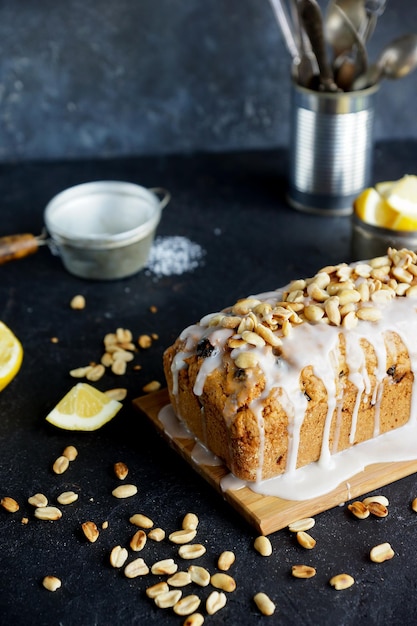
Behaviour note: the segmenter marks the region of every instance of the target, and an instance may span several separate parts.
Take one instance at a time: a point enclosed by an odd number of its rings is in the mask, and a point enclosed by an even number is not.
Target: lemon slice
[[[64,396],[51,412],[47,415],[46,420],[57,427],[68,430],[93,431],[101,427],[115,416],[121,408],[122,404],[86,383],[78,383]]]
[[[384,197],[386,197],[388,194],[390,190],[395,183],[395,181],[382,181],[375,184],[375,188],[380,195]]]
[[[410,217],[406,215],[398,214],[398,217],[394,221],[391,228],[395,230],[404,231],[417,231],[417,213],[415,218]]]
[[[0,322],[0,391],[8,385],[18,372],[21,366],[23,355],[23,349],[21,343],[9,328],[2,322]]]
[[[386,194],[385,198],[390,207],[404,216],[407,216],[413,219],[417,219],[417,176],[413,175],[407,175],[392,185]]]
[[[367,188],[357,197],[354,203],[354,209],[359,218],[367,224],[388,228],[392,228],[392,225],[398,216],[398,214],[376,190],[375,188]]]

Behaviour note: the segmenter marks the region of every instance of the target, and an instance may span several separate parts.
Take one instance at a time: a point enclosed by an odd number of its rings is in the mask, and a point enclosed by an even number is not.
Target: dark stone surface
[[[172,191],[172,203],[166,208],[157,234],[163,236],[184,235],[205,249],[204,264],[192,272],[158,279],[144,271],[129,279],[112,282],[84,281],[67,274],[59,259],[43,247],[32,257],[0,267],[0,319],[12,327],[24,345],[25,356],[21,372],[0,395],[0,496],[13,496],[22,507],[13,515],[0,508],[0,582],[0,614],[2,623],[73,626],[123,624],[182,624],[183,620],[170,610],[157,610],[144,591],[154,578],[129,580],[109,565],[109,552],[114,545],[127,545],[134,530],[127,520],[132,513],[143,512],[168,531],[176,530],[187,512],[194,511],[201,520],[197,537],[208,549],[199,562],[214,572],[218,554],[227,548],[236,552],[237,560],[231,571],[239,586],[220,613],[206,619],[207,625],[224,623],[248,625],[266,623],[253,604],[252,597],[257,591],[266,591],[278,606],[273,624],[339,625],[415,623],[417,611],[415,565],[417,557],[417,519],[409,504],[417,494],[415,475],[380,490],[390,498],[389,517],[356,521],[343,506],[318,515],[312,532],[318,543],[311,553],[300,548],[285,529],[272,535],[273,555],[266,560],[252,549],[256,532],[167,446],[143,415],[134,411],[130,401],[141,394],[142,386],[153,379],[162,380],[161,354],[183,327],[249,293],[278,287],[292,278],[310,275],[323,265],[349,259],[350,218],[314,217],[291,211],[284,202],[286,157],[285,151],[234,154],[2,166],[0,173],[3,224],[2,234],[42,231],[42,211],[48,199],[65,187],[89,180],[110,178],[127,180],[148,186],[163,185]],[[150,350],[140,352],[134,360],[144,367],[139,371],[130,370],[122,380],[108,373],[96,385],[101,389],[124,385],[129,395],[119,416],[95,433],[64,432],[45,423],[44,416],[73,384],[68,371],[101,357],[103,336],[120,326],[131,329],[134,334],[157,332],[159,337]],[[375,180],[399,176],[414,163],[415,142],[379,144],[376,156]],[[70,488],[80,493],[79,501],[67,507],[61,520],[54,522],[36,521],[26,498],[43,491],[54,505],[57,494]],[[124,461],[130,469],[128,481],[138,485],[139,495],[127,500],[114,500],[110,491],[118,484],[111,467],[115,461]],[[68,443],[76,446],[80,454],[61,477],[52,473],[51,464]],[[150,564],[160,558],[176,557],[176,549],[166,541],[159,545],[149,541],[140,555]],[[394,546],[395,558],[381,565],[369,562],[369,548],[387,540]],[[86,542],[79,529],[85,520],[110,523],[93,545]],[[347,571],[357,582],[351,589],[337,592],[327,584],[332,575]],[[309,580],[293,580],[290,567],[297,562],[315,565],[318,576]],[[64,584],[55,594],[44,590],[41,583],[46,573],[58,575]],[[87,305],[84,311],[73,311],[68,304],[75,293],[85,294]],[[209,594],[207,588],[195,591],[203,600]],[[27,526],[20,523],[23,515],[29,518]],[[157,305],[158,312],[150,313],[150,305]],[[53,336],[59,337],[59,344],[50,343]]]
[[[202,3],[197,0],[129,0],[85,2],[76,0],[58,4],[49,0],[34,3],[3,0],[0,27],[0,161],[122,156],[190,152],[198,150],[223,151],[239,149],[279,148],[288,145],[290,60],[268,0],[208,0]],[[396,82],[385,81],[381,90],[375,129],[376,139],[417,138],[414,102],[417,96],[416,74]],[[369,44],[369,58],[374,62],[385,43],[405,32],[417,31],[417,4],[408,0],[396,0],[388,5]],[[324,9],[328,0],[319,0]]]

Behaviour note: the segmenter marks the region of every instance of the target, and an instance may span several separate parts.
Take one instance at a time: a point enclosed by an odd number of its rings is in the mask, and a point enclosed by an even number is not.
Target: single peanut
[[[268,537],[261,535],[256,538],[254,544],[255,549],[263,556],[266,557],[271,555],[272,553],[272,546],[270,541]]]
[[[354,584],[354,578],[348,574],[343,573],[335,576],[331,578],[329,582],[331,586],[332,586],[337,590],[343,590],[348,588]]]
[[[235,561],[235,554],[231,551],[225,551],[220,554],[220,555],[218,559],[218,563],[217,564],[219,569],[223,571],[228,571]]]
[[[20,507],[16,500],[8,496],[4,496],[0,501],[0,505],[7,511],[11,513],[18,511]]]
[[[270,616],[274,614],[275,610],[275,605],[269,597],[269,596],[261,591],[254,596],[254,600],[256,605],[259,610],[263,615]]]

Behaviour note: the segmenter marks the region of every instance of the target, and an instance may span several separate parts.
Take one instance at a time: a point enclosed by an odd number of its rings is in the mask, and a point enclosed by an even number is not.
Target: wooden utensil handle
[[[34,253],[38,250],[39,244],[37,237],[31,234],[26,233],[20,234],[0,237],[0,265],[10,261],[22,258]]]

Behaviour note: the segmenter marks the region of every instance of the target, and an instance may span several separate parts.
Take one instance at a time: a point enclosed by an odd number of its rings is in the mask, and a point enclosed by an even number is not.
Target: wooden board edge
[[[261,534],[267,535],[282,529],[297,520],[306,517],[311,517],[394,482],[411,474],[417,472],[417,460],[402,462],[379,463],[368,466],[361,472],[355,475],[325,495],[302,501],[286,500],[273,496],[260,495],[246,486],[239,490],[222,490],[221,479],[230,472],[224,465],[212,466],[197,464],[192,457],[192,451],[195,444],[194,439],[170,438],[158,418],[159,411],[170,402],[167,389],[163,389],[153,393],[139,397],[132,401],[134,407],[147,415],[162,436],[177,453],[225,499],[241,516]]]

